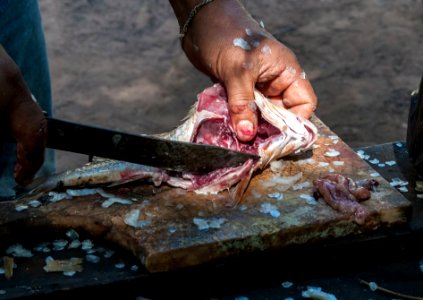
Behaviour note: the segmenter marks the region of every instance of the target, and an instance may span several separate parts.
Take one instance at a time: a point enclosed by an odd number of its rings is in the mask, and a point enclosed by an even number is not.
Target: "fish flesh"
[[[259,160],[247,160],[242,166],[221,168],[205,174],[195,174],[187,172],[176,173],[153,167],[113,160],[99,159],[74,170],[70,170],[41,179],[36,180],[27,187],[31,195],[59,188],[104,185],[117,185],[139,180],[149,180],[156,186],[164,184],[201,194],[215,194],[225,190],[229,191],[235,203],[239,202],[253,175],[256,170],[265,168],[270,162],[291,154],[309,150],[318,137],[317,129],[312,122],[295,114],[280,106],[274,104],[256,89],[255,96],[256,112],[259,118],[257,136],[251,142],[243,142],[237,139],[236,134],[231,126],[226,92],[224,87],[217,83],[197,95],[197,100],[180,126],[169,132],[154,135],[171,140],[214,145],[238,151],[250,153],[260,156]]]

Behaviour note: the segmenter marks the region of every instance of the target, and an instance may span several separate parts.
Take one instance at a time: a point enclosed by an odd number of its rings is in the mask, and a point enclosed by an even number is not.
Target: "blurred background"
[[[157,133],[170,130],[179,125],[196,99],[196,95],[211,84],[210,80],[192,66],[180,48],[177,21],[167,0],[148,1],[130,0],[39,0],[45,29],[52,78],[55,116],[63,119],[135,133]],[[410,93],[417,88],[423,74],[423,6],[421,0],[388,1],[384,0],[355,1],[351,0],[263,0],[259,1],[243,0],[244,4],[256,20],[263,22],[267,30],[294,51],[312,83],[320,102],[315,114],[351,147],[359,147],[401,140],[405,140],[410,97]],[[58,151],[57,156],[58,171],[79,166],[87,161],[87,156]]]

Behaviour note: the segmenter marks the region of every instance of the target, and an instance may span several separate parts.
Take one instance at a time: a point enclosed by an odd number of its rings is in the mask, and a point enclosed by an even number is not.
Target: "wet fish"
[[[245,143],[237,139],[234,131],[230,124],[226,92],[223,86],[219,84],[215,84],[197,95],[197,100],[182,124],[169,132],[156,135],[160,137],[173,140],[214,145],[234,150],[256,154],[260,156],[259,161],[248,160],[242,166],[218,169],[203,175],[188,173],[175,174],[161,169],[124,162],[111,160],[101,160],[97,162],[87,164],[80,168],[63,172],[35,182],[27,187],[31,194],[49,191],[61,187],[74,187],[102,185],[116,185],[138,180],[150,180],[157,186],[165,183],[171,186],[202,194],[214,194],[228,189],[235,203],[239,202],[254,172],[265,167],[272,161],[293,153],[298,153],[310,149],[317,138],[317,130],[313,123],[308,120],[294,114],[280,106],[276,106],[259,92],[255,90],[255,102],[259,119],[257,135],[252,142]]]
[[[163,170],[153,167],[126,162],[97,158],[95,162],[91,162],[86,164],[81,167],[56,174],[46,177],[38,178],[24,188],[20,197],[31,195],[38,195],[52,190],[70,187],[107,186],[122,184],[138,180],[150,180],[155,186],[159,186],[162,182],[166,182],[170,176]]]

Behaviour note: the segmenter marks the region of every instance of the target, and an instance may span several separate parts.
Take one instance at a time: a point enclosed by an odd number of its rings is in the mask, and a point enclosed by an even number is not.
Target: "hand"
[[[216,0],[202,7],[194,18],[183,40],[183,49],[194,66],[217,81],[223,82],[227,91],[232,125],[236,132],[239,139],[243,141],[248,141],[254,138],[257,130],[257,116],[254,102],[254,88],[256,88],[269,98],[274,99],[276,104],[281,105],[302,117],[309,118],[316,108],[317,98],[310,83],[300,65],[293,52],[277,40],[260,26],[248,13],[238,0]],[[183,9],[172,3],[175,13],[180,15]]]
[[[30,181],[41,166],[44,160],[44,152],[46,144],[47,132],[47,123],[44,115],[38,104],[34,101],[21,73],[17,66],[9,56],[0,44],[0,114],[6,122],[1,124],[6,126],[6,133],[15,139],[17,143],[17,161],[14,172],[15,180],[20,184],[25,184]],[[0,142],[2,141],[0,136]]]

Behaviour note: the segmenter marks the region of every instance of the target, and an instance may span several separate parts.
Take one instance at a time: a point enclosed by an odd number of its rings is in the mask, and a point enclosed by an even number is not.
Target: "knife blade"
[[[60,150],[141,164],[179,172],[186,171],[197,173],[204,173],[212,171],[219,168],[228,167],[235,167],[243,164],[246,160],[250,159],[257,160],[259,156],[247,153],[235,151],[212,145],[199,144],[169,140],[149,135],[140,135],[94,126],[71,122],[54,118],[47,117],[48,125],[48,132],[47,147]]]

